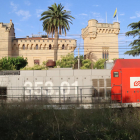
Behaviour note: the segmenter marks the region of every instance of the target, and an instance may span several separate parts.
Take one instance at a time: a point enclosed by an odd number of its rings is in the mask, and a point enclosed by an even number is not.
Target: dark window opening
[[[49,49],[51,49],[51,43],[49,46]]]
[[[64,43],[62,46],[62,49],[64,49]]]
[[[34,60],[34,64],[39,65],[40,64],[39,60]]]
[[[7,98],[7,87],[0,87],[0,100],[6,100]]]
[[[25,50],[25,45],[23,45],[23,50]]]
[[[38,44],[36,44],[36,50],[38,50]]]
[[[113,72],[113,77],[119,77],[119,72]]]
[[[102,53],[102,58],[104,59],[108,59],[109,55],[109,54],[108,50],[103,50]]]

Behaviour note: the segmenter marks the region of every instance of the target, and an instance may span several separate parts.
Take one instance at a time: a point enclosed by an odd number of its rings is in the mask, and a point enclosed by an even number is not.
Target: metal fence
[[[1,102],[10,103],[18,102],[18,103],[22,102],[29,103],[31,102],[32,103],[34,102],[39,103],[41,102],[45,104],[90,104],[103,103],[110,102],[110,95],[108,94],[101,94],[92,86],[84,86],[86,87],[80,86],[53,86],[49,87],[1,87],[0,90],[0,100]],[[103,96],[106,95],[108,96]]]

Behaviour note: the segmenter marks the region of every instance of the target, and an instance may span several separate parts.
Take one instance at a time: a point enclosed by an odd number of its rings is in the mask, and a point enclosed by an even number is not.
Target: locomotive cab
[[[111,71],[111,100],[114,101],[124,103],[140,103],[140,59],[117,59]]]

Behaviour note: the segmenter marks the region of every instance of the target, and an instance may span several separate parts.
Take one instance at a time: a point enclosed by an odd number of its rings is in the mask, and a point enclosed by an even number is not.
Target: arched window
[[[25,50],[25,44],[23,44],[23,50]]]
[[[38,50],[38,44],[36,44],[36,50]]]
[[[62,49],[64,49],[64,43],[62,46]]]
[[[27,44],[27,50],[29,48],[29,44]]]
[[[33,43],[30,48],[31,51],[33,48]]]
[[[16,47],[17,50],[20,49],[20,45],[19,43],[17,49]]]
[[[49,44],[49,49],[51,49],[51,44]]]

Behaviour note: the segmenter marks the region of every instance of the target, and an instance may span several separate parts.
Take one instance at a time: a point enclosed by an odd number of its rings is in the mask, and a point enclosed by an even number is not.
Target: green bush
[[[94,70],[95,68],[100,69],[104,69],[104,64],[106,60],[107,59],[99,59],[95,62],[94,66]]]
[[[82,62],[84,60],[84,56],[82,55],[79,56],[79,57]],[[78,62],[78,56],[74,57],[75,64],[76,63]]]
[[[1,65],[3,71],[4,70],[21,70],[19,69],[23,68],[28,64],[27,59],[28,58],[24,59],[23,57],[7,57],[9,58],[5,57],[1,59],[1,61],[2,67]]]
[[[73,54],[70,53],[65,56],[61,56],[61,60],[57,60],[56,63],[56,67],[59,66],[61,67],[59,68],[70,68],[74,66],[75,62],[74,58],[74,54],[72,53]]]
[[[46,66],[42,65],[36,65],[36,63],[33,67],[29,67],[29,66],[23,68],[20,70],[47,70]]]
[[[91,61],[88,59],[86,59],[82,61],[82,65],[84,65],[80,68],[83,69],[91,69]]]

